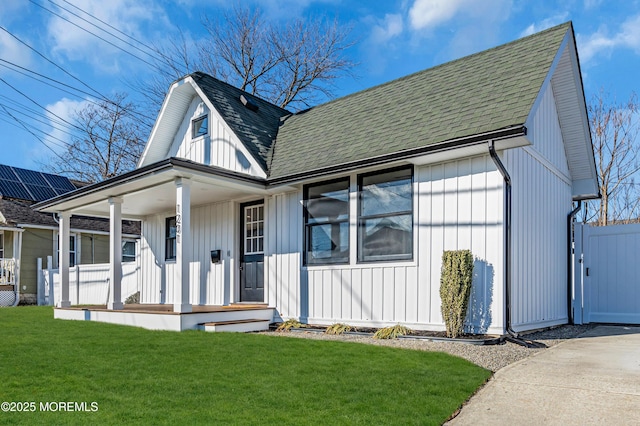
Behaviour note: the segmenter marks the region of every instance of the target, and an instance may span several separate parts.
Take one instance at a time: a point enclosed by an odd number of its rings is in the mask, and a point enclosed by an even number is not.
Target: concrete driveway
[[[559,344],[528,358],[499,370],[485,387],[478,392],[449,424],[455,425],[640,425],[640,327],[610,326],[599,326],[576,338]]]

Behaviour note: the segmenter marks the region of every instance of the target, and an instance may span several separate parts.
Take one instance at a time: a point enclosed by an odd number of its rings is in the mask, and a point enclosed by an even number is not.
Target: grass
[[[0,401],[44,402],[65,401],[98,403],[98,412],[0,412],[0,424],[342,424],[441,424],[490,376],[490,372],[461,359],[442,354],[350,343],[288,338],[255,334],[188,332],[162,332],[100,323],[54,320],[51,308],[45,307],[0,308],[1,343],[0,348]]]

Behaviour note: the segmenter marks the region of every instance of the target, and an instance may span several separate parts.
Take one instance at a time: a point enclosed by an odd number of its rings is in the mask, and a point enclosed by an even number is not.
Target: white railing
[[[0,258],[0,285],[15,285],[15,275],[16,263],[15,259],[11,258]]]
[[[91,265],[80,265],[70,268],[69,281],[69,296],[71,305],[106,304],[109,296],[109,264],[93,264]],[[58,269],[42,269],[40,274],[42,285],[41,289],[43,293],[42,303],[49,305],[58,305],[61,297],[60,274]],[[122,264],[122,285],[121,289],[122,301],[139,290],[139,268],[136,262]]]

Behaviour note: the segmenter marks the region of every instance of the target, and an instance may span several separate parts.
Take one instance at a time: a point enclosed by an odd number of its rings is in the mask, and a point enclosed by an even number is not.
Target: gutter
[[[511,312],[511,233],[512,211],[512,182],[507,170],[497,154],[495,150],[495,141],[491,140],[489,147],[489,153],[496,166],[503,177],[505,183],[504,202],[504,272],[505,316],[506,324],[506,331],[505,340],[527,347],[539,347],[534,343],[530,343],[519,337],[518,333],[512,329]]]
[[[573,237],[572,228],[574,217],[580,210],[582,205],[582,201],[578,199],[576,208],[570,212],[567,217],[567,290],[567,308],[568,324],[573,325],[574,323],[573,300],[572,302],[573,294],[573,269],[572,265],[573,251]]]

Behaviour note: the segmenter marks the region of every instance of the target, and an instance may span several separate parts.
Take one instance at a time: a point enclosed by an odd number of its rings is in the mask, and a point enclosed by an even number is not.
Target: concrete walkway
[[[533,356],[499,370],[486,386],[478,392],[449,424],[455,425],[640,425],[640,327],[608,326],[598,326],[575,339],[569,340]]]

